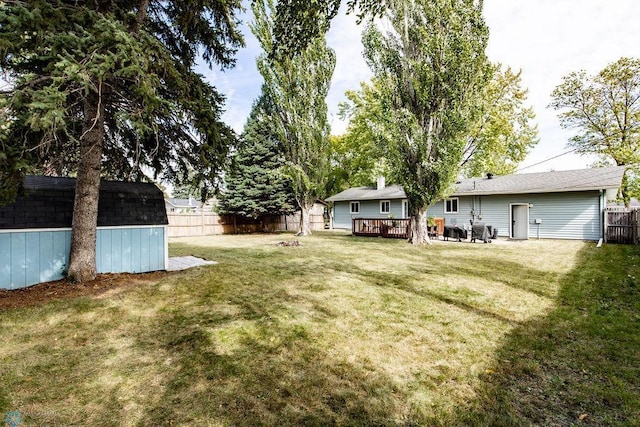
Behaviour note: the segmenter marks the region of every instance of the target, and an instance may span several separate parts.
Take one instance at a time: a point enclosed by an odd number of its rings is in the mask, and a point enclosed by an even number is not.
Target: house
[[[71,178],[36,176],[26,176],[24,182],[26,194],[13,203],[0,208],[0,289],[16,289],[43,282],[62,279],[65,274],[69,259],[72,220],[75,191],[75,179]],[[96,250],[96,267],[98,273],[142,272],[165,270],[168,265],[167,217],[162,193],[154,184],[118,182],[102,180],[99,199]]]
[[[326,199],[326,201],[334,203],[332,214],[333,228],[346,228],[350,230],[353,218],[408,218],[408,202],[402,186],[398,185],[385,186],[385,177],[378,178],[376,187],[357,187],[348,189],[340,193]]]
[[[547,238],[590,240],[597,240],[604,236],[604,211],[609,200],[615,199],[624,171],[624,167],[610,167],[589,169],[499,176],[489,174],[485,177],[459,180],[450,198],[439,201],[428,209],[427,216],[444,218],[446,225],[467,225],[474,221],[480,221],[497,228],[499,236],[516,239]],[[353,188],[326,199],[333,202],[334,228],[352,228],[352,218],[384,218],[393,213],[399,218],[405,218],[408,212],[403,190],[398,186],[383,187],[379,185],[375,188]]]
[[[190,213],[199,212],[208,207],[210,212],[212,205],[208,202],[204,205],[200,202],[194,199],[190,196],[188,199],[176,198],[169,198],[165,199],[166,212],[170,214],[177,213]]]

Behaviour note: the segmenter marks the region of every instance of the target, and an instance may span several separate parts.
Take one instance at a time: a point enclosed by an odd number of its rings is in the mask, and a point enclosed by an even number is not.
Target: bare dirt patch
[[[42,305],[54,300],[62,300],[85,296],[98,296],[117,293],[136,286],[155,283],[173,273],[163,271],[135,274],[128,273],[112,274],[100,274],[94,280],[82,283],[74,283],[67,279],[43,283],[25,288],[14,290],[0,290],[0,311],[6,309]]]

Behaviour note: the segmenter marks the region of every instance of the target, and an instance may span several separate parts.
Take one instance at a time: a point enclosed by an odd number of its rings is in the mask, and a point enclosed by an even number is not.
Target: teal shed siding
[[[71,230],[67,229],[57,230],[15,230],[0,232],[0,289],[17,289],[43,282],[63,279],[67,268],[70,250]],[[119,273],[123,272],[138,273],[166,269],[167,246],[165,226],[144,226],[140,227],[98,228],[96,247],[96,265],[98,273]]]
[[[69,251],[71,238],[71,230],[44,230],[28,231],[14,230],[10,232],[0,232],[0,289],[16,289],[39,283],[63,278],[68,264]]]
[[[350,214],[350,201],[344,201],[334,202],[333,213],[333,227],[337,228],[352,229],[352,218],[388,218],[391,214],[396,218],[403,218],[402,205],[403,199],[386,199],[390,201],[390,213],[380,213],[380,204],[381,200],[365,200],[359,201],[360,205],[360,212],[357,214]]]
[[[165,258],[166,254],[165,241],[165,227],[159,226],[157,227],[111,228],[98,229],[97,239],[96,266],[98,273],[117,273],[122,272],[137,273],[161,270],[165,269]]]
[[[498,228],[499,235],[503,237],[510,237],[511,217],[511,204],[522,204],[529,205],[529,223],[528,232],[529,238],[541,238],[591,240],[597,240],[602,237],[602,225],[601,195],[599,191],[586,191],[582,192],[572,192],[533,194],[470,196],[460,196],[459,201],[459,214],[444,214],[443,202],[438,202],[428,210],[427,216],[444,217],[446,225],[464,225],[474,218],[471,213],[472,209],[476,215],[474,219]],[[536,224],[536,219],[540,219],[540,224]]]

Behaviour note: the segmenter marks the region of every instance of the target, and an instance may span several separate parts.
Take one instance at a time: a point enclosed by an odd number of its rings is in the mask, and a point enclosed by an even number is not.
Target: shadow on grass
[[[193,271],[193,287],[187,272],[179,295],[188,290],[187,298],[157,314],[137,340],[143,353],[170,355],[159,399],[145,402],[141,425],[412,425],[640,425],[640,385],[640,285],[640,254],[637,247],[609,246],[596,250],[590,244],[578,254],[575,268],[563,278],[507,261],[493,267],[469,251],[469,257],[454,273],[468,278],[488,276],[508,286],[557,300],[555,309],[545,317],[516,323],[467,298],[431,289],[426,281],[446,264],[444,253],[423,264],[411,264],[407,271],[386,272],[355,266],[350,260],[328,260],[322,251],[312,252],[309,244],[304,259],[290,259],[281,252],[243,249],[243,263],[237,263],[237,250],[192,249],[197,255],[223,261],[205,276]],[[317,322],[305,323],[305,317],[335,318],[330,301],[324,306],[299,305],[308,310],[288,311],[286,303],[297,297],[279,285],[265,286],[267,276],[273,284],[293,280],[300,289],[316,281],[310,278],[343,272],[353,274],[365,283],[443,302],[477,315],[508,322],[513,328],[495,353],[495,362],[481,378],[469,402],[452,396],[459,409],[421,412],[407,407],[408,386],[367,360],[353,359],[342,350],[332,349]],[[269,257],[277,260],[259,269],[251,268]],[[544,282],[561,283],[559,293]],[[354,242],[369,246],[368,239]],[[334,236],[341,240],[351,236]],[[213,304],[226,306],[218,310]],[[389,252],[386,245],[379,251]],[[425,386],[425,395],[432,390]]]
[[[640,425],[640,273],[640,252],[638,247],[609,245],[599,249],[590,244],[579,253],[576,267],[562,279],[556,309],[547,316],[521,324],[510,333],[497,353],[495,365],[484,375],[482,384],[477,391],[479,398],[471,407],[461,409],[450,424],[503,426],[512,425],[542,425],[546,426],[587,425]]]
[[[168,384],[158,405],[149,408],[142,420],[143,425],[197,425],[214,422],[223,425],[244,425],[248,426],[271,425],[392,425],[398,422],[389,417],[397,412],[393,381],[371,368],[341,360],[330,354],[331,350],[318,348],[311,333],[301,324],[283,324],[265,317],[256,328],[241,332],[231,349],[220,348],[211,337],[211,329],[239,318],[218,319],[207,324],[201,317],[188,318],[181,315],[168,315],[156,330],[163,331],[159,338],[175,360],[178,370]]]
[[[458,298],[454,295],[449,296],[443,293],[432,290],[428,283],[421,283],[411,274],[404,274],[380,272],[373,272],[356,268],[352,268],[352,273],[359,275],[364,279],[368,280],[379,286],[383,286],[397,289],[414,295],[420,297],[432,299],[463,310],[477,316],[489,318],[510,324],[516,324],[517,322],[513,320],[492,311],[483,308],[479,305],[472,305],[465,296]],[[475,271],[465,272],[471,277],[475,277]]]
[[[225,298],[242,312],[218,316],[211,312],[187,313],[179,309],[163,313],[149,329],[151,335],[142,338],[141,346],[160,347],[172,356],[171,373],[161,398],[147,409],[142,419],[145,425],[219,423],[223,425],[405,425],[443,425],[487,420],[491,412],[463,412],[450,419],[429,420],[405,407],[407,390],[377,367],[362,361],[354,362],[345,354],[322,345],[323,339],[317,339],[316,330],[307,330],[303,322],[280,322],[275,314],[284,312],[283,301],[294,297],[277,286],[265,289],[253,285],[241,287],[240,295],[226,294]],[[355,266],[350,262],[323,260],[324,274],[308,267],[316,261],[306,258],[303,265],[293,261],[278,263],[278,270],[269,271],[269,275],[278,274],[280,279],[326,275],[326,271],[347,272],[372,285],[406,292],[416,296],[436,300],[480,316],[515,325],[514,321],[472,304],[464,297],[449,296],[430,289],[428,284],[416,279],[416,273],[427,279],[439,268],[427,266],[405,272],[388,272],[371,270]],[[489,266],[463,267],[457,273],[472,277],[492,272],[507,282],[509,270],[522,271],[522,265],[507,262],[499,272]],[[245,265],[229,266],[228,275],[241,279]],[[202,303],[223,297],[201,289]],[[528,279],[540,286],[550,276],[532,274]],[[246,258],[258,261],[258,252],[245,251]],[[216,331],[231,331],[227,337],[217,336]],[[220,257],[232,256],[233,252],[219,252]],[[317,313],[332,318],[330,310]]]

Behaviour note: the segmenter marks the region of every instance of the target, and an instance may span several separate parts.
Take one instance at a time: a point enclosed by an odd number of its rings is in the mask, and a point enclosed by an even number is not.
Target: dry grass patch
[[[571,391],[553,400],[544,398],[570,380],[561,374],[579,362],[589,370],[593,342],[564,311],[568,289],[585,285],[576,275],[605,252],[596,252],[594,245],[577,242],[535,242],[495,245],[453,243],[415,249],[402,241],[358,238],[340,234],[322,233],[303,240],[300,247],[277,247],[278,242],[294,238],[290,235],[220,236],[172,241],[172,255],[195,255],[220,263],[167,276],[158,282],[95,298],[55,302],[41,307],[16,309],[3,313],[0,382],[0,410],[22,410],[30,423],[118,425],[515,425],[556,420],[543,404],[561,403],[552,413],[573,414],[576,410]],[[588,355],[577,361],[556,337],[545,336],[545,329],[578,333]],[[637,420],[637,405],[618,408],[622,419]],[[618,382],[630,398],[639,396],[636,389],[629,388],[625,370]],[[561,369],[554,371],[543,363],[548,354]],[[608,377],[599,371],[591,374],[600,379]],[[638,364],[625,359],[630,370]],[[524,389],[545,391],[523,394]]]

